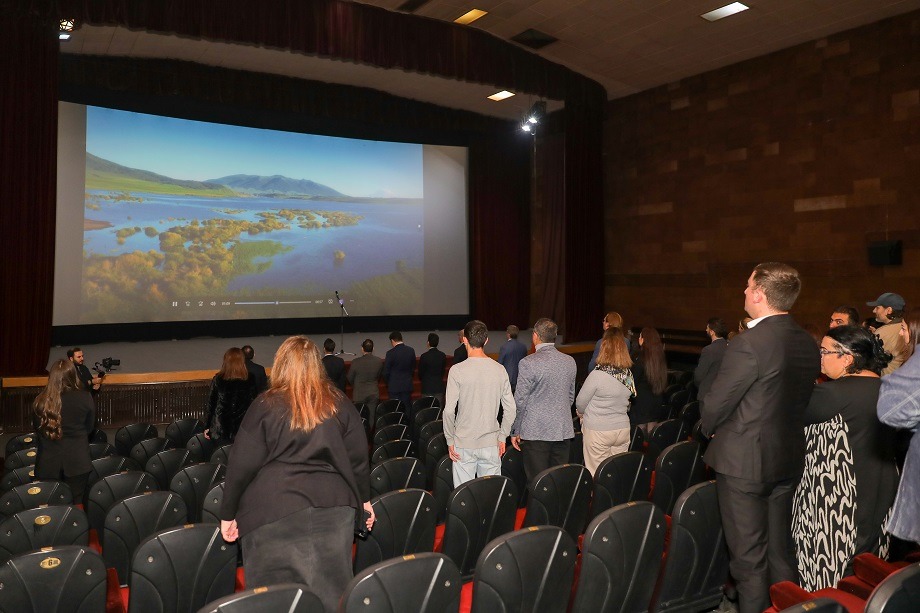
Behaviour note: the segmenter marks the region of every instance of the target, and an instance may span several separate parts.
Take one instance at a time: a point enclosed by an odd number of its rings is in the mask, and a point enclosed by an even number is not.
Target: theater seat
[[[207,603],[232,594],[235,588],[238,544],[224,542],[218,525],[200,524],[167,529],[152,535],[138,546],[133,557],[129,579],[129,613],[161,613],[165,611],[196,611]]]
[[[908,565],[908,562],[887,562],[870,553],[865,553],[857,556],[853,559],[853,575],[845,577],[838,582],[837,588],[850,593],[864,599],[868,599],[875,587],[889,575]]]
[[[4,562],[15,556],[35,549],[68,545],[77,545],[84,546],[88,544],[89,524],[86,515],[81,509],[68,505],[23,510],[0,523],[0,562]]]
[[[565,464],[546,469],[538,474],[531,485],[523,527],[543,525],[552,525],[564,528],[575,542],[583,532],[588,521],[593,488],[593,479],[585,466],[574,464]]]
[[[433,551],[435,526],[437,515],[435,500],[431,494],[421,489],[404,489],[383,494],[371,500],[376,516],[376,522],[366,539],[357,538],[353,569],[357,572],[384,560],[421,552],[429,552]]]
[[[102,612],[106,610],[106,589],[107,575],[105,565],[100,555],[91,549],[81,546],[60,546],[27,553],[17,556],[0,565],[0,613],[51,613]]]
[[[170,483],[170,490],[177,493],[184,500],[188,514],[188,522],[200,522],[203,503],[206,496],[216,483],[223,481],[226,470],[225,465],[203,462],[184,467],[175,474]],[[268,505],[271,501],[265,501]]]
[[[42,505],[69,505],[74,502],[71,490],[65,482],[51,480],[44,480],[21,485],[15,487],[0,496],[0,521],[23,510],[36,508]]]
[[[402,457],[385,460],[373,468],[370,474],[370,484],[371,496],[375,497],[391,491],[413,488],[426,489],[426,468],[417,458]]]
[[[461,579],[459,571],[447,556],[436,553],[420,553],[413,555],[387,560],[371,566],[357,573],[344,592],[339,609],[339,613],[405,613],[440,613],[457,610],[461,591]]]
[[[150,438],[154,438],[158,436],[158,431],[155,426],[147,423],[134,423],[122,427],[117,430],[115,436],[115,447],[119,455],[126,457],[130,457],[131,450],[139,442]]]
[[[309,587],[299,584],[285,583],[251,589],[220,598],[202,607],[197,613],[314,613],[323,609],[322,603],[316,595],[309,591]]]
[[[165,434],[166,438],[171,440],[175,448],[184,448],[188,442],[195,434],[202,433],[204,429],[204,423],[195,418],[182,418],[174,421],[167,426]]]
[[[596,470],[594,480],[594,494],[591,507],[591,518],[595,517],[605,510],[626,502],[647,500],[651,485],[652,468],[654,464],[653,460],[644,454],[634,451],[630,451],[612,456],[603,461]]]
[[[705,469],[699,444],[694,441],[682,441],[665,448],[657,459],[655,466],[654,486],[651,493],[651,501],[660,507],[664,513],[670,515],[679,496],[691,486],[701,482],[705,479]]]
[[[449,497],[441,552],[451,558],[463,576],[467,576],[473,571],[478,557],[486,544],[500,535],[510,532],[513,528],[516,509],[517,492],[513,482],[507,477],[496,475],[482,477],[466,482],[455,488]]]
[[[470,611],[474,613],[494,613],[498,611],[565,611],[572,583],[576,556],[575,543],[563,529],[553,526],[537,526],[502,535],[486,545],[476,564],[472,587],[467,589],[467,594],[471,593],[471,599],[461,599],[461,612]],[[465,608],[466,602],[470,608]]]

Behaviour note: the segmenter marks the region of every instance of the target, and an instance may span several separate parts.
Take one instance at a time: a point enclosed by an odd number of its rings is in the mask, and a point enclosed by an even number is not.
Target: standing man
[[[418,374],[421,386],[422,395],[434,396],[438,400],[439,406],[444,407],[445,399],[445,390],[444,375],[446,363],[446,355],[438,349],[439,337],[436,333],[429,333],[427,342],[428,350],[419,357],[418,364]]]
[[[841,326],[859,326],[861,322],[860,320],[860,316],[857,309],[851,306],[845,305],[841,305],[834,309],[829,324],[829,328],[833,328]]]
[[[388,397],[401,400],[411,428],[414,415],[412,414],[411,395],[413,388],[413,375],[416,363],[416,355],[414,349],[404,344],[402,334],[398,331],[393,331],[389,336],[392,347],[386,354],[385,358],[383,375],[388,387]]]
[[[882,372],[882,376],[890,374],[899,368],[908,357],[908,348],[904,341],[899,334],[900,326],[905,306],[905,299],[898,294],[889,292],[881,295],[874,302],[866,302],[867,306],[872,306],[875,317],[882,325],[874,330],[883,342],[884,349],[892,354],[893,359]]]
[[[458,342],[461,344],[453,351],[453,358],[452,365],[457,364],[465,360],[468,356],[466,347],[463,342],[463,330],[460,330],[457,334]]]
[[[698,390],[698,398],[704,397],[708,392],[713,381],[718,373],[726,349],[728,345],[727,338],[727,328],[722,318],[710,318],[705,330],[711,341],[709,345],[702,349],[697,367],[694,372],[694,382]]]
[[[352,396],[355,403],[364,402],[368,407],[368,412],[371,426],[373,426],[376,406],[379,402],[379,382],[383,369],[384,360],[374,355],[374,342],[370,339],[365,339],[362,343],[362,355],[353,359],[346,375],[348,383],[352,385],[353,391]]]
[[[334,354],[336,344],[330,337],[324,340],[324,356],[322,359],[323,364],[328,376],[335,386],[344,394],[346,387],[346,366],[344,360]]]
[[[520,361],[516,392],[514,396],[517,412],[517,416],[512,429],[512,443],[515,448],[522,451],[526,477],[529,483],[543,470],[569,461],[571,440],[574,436],[571,408],[575,397],[576,363],[572,357],[558,351],[554,345],[557,334],[557,324],[548,318],[541,318],[534,324],[533,337],[535,352]]]
[[[244,355],[244,359],[247,370],[255,379],[258,394],[268,389],[268,381],[265,369],[262,365],[258,364],[253,361],[254,355],[254,349],[249,345],[244,345],[241,349]]]
[[[520,361],[527,355],[528,348],[522,343],[517,340],[519,329],[516,325],[509,325],[506,330],[507,341],[500,347],[498,362],[505,368],[508,375],[512,391],[516,391],[516,386]]]
[[[730,568],[739,592],[741,613],[759,613],[770,606],[769,589],[771,584],[785,580],[797,582],[798,575],[791,526],[793,493],[804,469],[805,443],[802,415],[809,401],[820,366],[818,347],[811,336],[796,323],[788,313],[800,292],[801,282],[798,272],[785,263],[759,263],[748,279],[745,291],[745,310],[753,318],[744,334],[738,335],[728,344],[718,375],[701,403],[703,432],[713,437],[704,458],[717,474],[717,489],[723,526],[730,555]]]
[[[449,454],[453,463],[453,479],[454,487],[478,477],[501,474],[501,461],[516,413],[515,403],[507,373],[503,367],[486,355],[484,348],[488,341],[488,328],[482,321],[474,320],[465,325],[463,341],[467,350],[467,360],[449,371],[446,393],[447,402],[443,416],[444,433],[449,447]],[[497,420],[501,412],[503,417],[501,423]]]
[[[94,398],[101,388],[102,376],[95,376],[84,363],[84,353],[80,347],[75,347],[67,351],[67,356],[74,365],[76,370],[78,379],[80,380],[84,389],[91,392]]]

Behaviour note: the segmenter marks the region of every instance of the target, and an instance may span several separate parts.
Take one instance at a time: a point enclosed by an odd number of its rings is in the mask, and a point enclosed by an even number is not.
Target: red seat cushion
[[[114,568],[106,568],[107,575],[106,596],[106,613],[125,613],[127,605],[123,602],[120,588],[120,584],[117,572]]]
[[[235,592],[240,592],[246,590],[244,567],[238,567],[236,573],[235,588]]]
[[[522,528],[524,521],[526,517],[526,508],[518,508],[516,512],[515,522],[514,527],[515,530],[518,530]]]
[[[881,559],[873,554],[865,553],[855,557],[853,561],[853,570],[856,577],[873,586],[877,585],[891,574],[908,565],[906,562],[892,563]]]
[[[864,581],[855,576],[848,576],[840,580],[837,585],[837,589],[844,591],[864,600],[867,600],[875,586]]]
[[[441,552],[443,541],[445,528],[445,524],[437,524],[435,532],[433,550],[435,552]]]
[[[462,587],[460,600],[459,613],[468,613],[471,611],[473,591],[473,584],[471,580],[470,582],[465,582]]]
[[[88,540],[88,546],[93,549],[100,554],[102,554],[102,547],[96,530],[91,528],[89,531]]]
[[[866,601],[851,594],[835,588],[828,588],[812,592],[808,592],[792,582],[785,581],[773,585],[770,589],[770,597],[773,605],[776,609],[781,610],[811,599],[824,597],[834,600],[842,605],[851,613],[863,613]]]

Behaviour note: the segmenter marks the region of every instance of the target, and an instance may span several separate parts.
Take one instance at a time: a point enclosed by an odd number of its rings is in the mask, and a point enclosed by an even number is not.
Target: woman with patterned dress
[[[898,475],[894,455],[893,430],[877,421],[876,409],[881,382],[880,373],[891,359],[878,338],[866,329],[854,326],[844,326],[829,330],[822,340],[820,349],[822,371],[830,380],[816,386],[804,416],[806,427],[806,457],[804,473],[794,497],[792,530],[796,545],[801,587],[810,591],[833,587],[843,577],[852,573],[851,562],[856,555],[868,552],[885,557],[889,539],[883,528],[892,505],[898,486]]]

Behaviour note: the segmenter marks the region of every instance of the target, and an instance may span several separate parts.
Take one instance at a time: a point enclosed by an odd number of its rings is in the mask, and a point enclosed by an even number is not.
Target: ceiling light
[[[499,101],[504,100],[511,97],[515,95],[515,94],[506,90],[503,90],[486,97],[489,99],[495,101]]]
[[[521,125],[521,129],[526,132],[531,132],[532,130],[530,123],[525,122]]]
[[[743,11],[748,10],[749,7],[739,2],[735,2],[703,14],[700,16],[704,19],[711,22],[730,16]]]
[[[479,19],[487,14],[487,12],[479,9],[472,9],[466,13],[455,20],[454,21],[459,24],[463,25],[467,25]]]
[[[75,28],[75,19],[59,19],[59,40],[68,40],[71,36]]]

